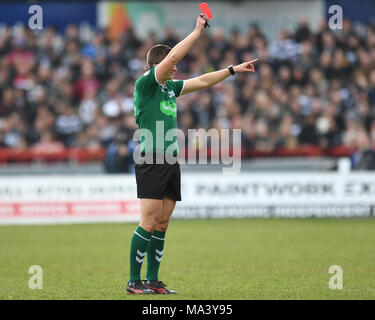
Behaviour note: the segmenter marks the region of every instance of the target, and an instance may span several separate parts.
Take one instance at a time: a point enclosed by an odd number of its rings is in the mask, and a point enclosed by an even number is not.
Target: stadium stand
[[[231,37],[226,37],[220,28],[212,28],[211,32],[204,35],[178,66],[177,78],[185,79],[257,57],[260,61],[254,74],[239,74],[210,89],[180,97],[178,102],[179,128],[185,132],[190,128],[242,129],[242,155],[246,157],[311,156],[352,156],[354,167],[369,169],[373,162],[362,158],[373,159],[375,144],[375,25],[358,28],[345,19],[343,31],[332,31],[322,22],[319,32],[312,32],[306,21],[302,21],[293,33],[281,30],[277,40],[269,43],[256,25],[250,25],[247,31],[232,30]],[[135,80],[144,70],[146,53],[156,43],[176,44],[180,39],[167,27],[164,39],[157,39],[152,33],[142,42],[131,29],[118,40],[110,42],[104,30],[81,34],[78,26],[69,24],[64,34],[60,34],[52,27],[45,28],[42,37],[22,27],[3,27],[0,33],[0,164],[40,161],[50,162],[74,160],[78,162],[103,161],[108,172],[118,171],[123,172],[129,171],[131,153],[134,148],[133,134],[137,127],[133,117],[132,94]]]

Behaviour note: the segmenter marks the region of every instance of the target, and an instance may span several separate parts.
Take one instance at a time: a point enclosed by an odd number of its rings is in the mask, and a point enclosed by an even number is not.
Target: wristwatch
[[[231,75],[235,75],[235,72],[233,68],[233,65],[229,65],[231,66],[228,66],[228,70],[230,71]]]

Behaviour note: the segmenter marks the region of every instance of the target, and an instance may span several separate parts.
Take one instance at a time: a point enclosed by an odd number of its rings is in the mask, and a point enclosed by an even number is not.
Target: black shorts
[[[176,201],[181,201],[181,179],[180,166],[178,162],[171,164],[166,163],[162,164],[136,164],[135,168],[137,187],[137,198],[163,199],[165,196]]]

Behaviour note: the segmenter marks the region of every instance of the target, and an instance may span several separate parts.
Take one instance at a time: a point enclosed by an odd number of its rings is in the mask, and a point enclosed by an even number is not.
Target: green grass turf
[[[0,226],[0,299],[200,299],[204,300],[219,299],[375,299],[375,219],[234,219],[230,220],[173,220],[167,233],[167,239],[159,278],[180,293],[176,296],[128,296],[125,292],[128,270],[129,243],[136,224],[104,224],[37,226]],[[328,268],[332,265],[340,265],[343,269],[343,290],[331,290],[328,286],[329,275]],[[43,269],[43,289],[30,290],[27,280],[32,276],[28,272],[30,265],[40,265]],[[146,262],[143,267],[142,276],[145,272]]]

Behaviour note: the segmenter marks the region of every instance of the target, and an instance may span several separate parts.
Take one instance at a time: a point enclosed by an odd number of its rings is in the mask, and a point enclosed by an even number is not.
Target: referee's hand
[[[260,59],[253,59],[253,60],[234,66],[233,69],[236,72],[253,72],[255,71],[254,64]]]
[[[206,15],[200,15],[197,20],[196,26],[195,30],[199,32],[199,33],[203,33],[204,31],[206,22],[210,21],[209,20],[208,16]]]

